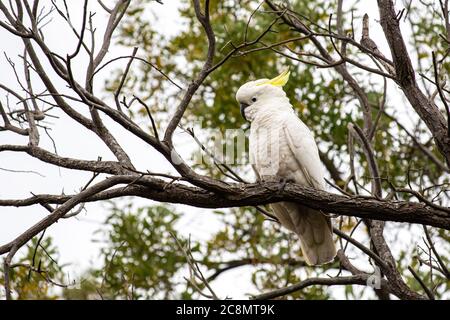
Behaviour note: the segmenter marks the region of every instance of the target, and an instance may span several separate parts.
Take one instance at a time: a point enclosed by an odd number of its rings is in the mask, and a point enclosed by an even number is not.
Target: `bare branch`
[[[319,285],[327,286],[344,285],[361,285],[366,286],[369,275],[363,274],[346,277],[322,278],[309,278],[296,284],[270,292],[254,296],[253,299],[258,300],[264,300],[277,298],[294,292],[299,291],[310,286]]]

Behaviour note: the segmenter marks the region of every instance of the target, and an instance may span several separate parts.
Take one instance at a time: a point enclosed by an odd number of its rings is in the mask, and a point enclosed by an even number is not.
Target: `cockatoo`
[[[236,94],[236,98],[240,105],[241,113],[245,120],[251,122],[249,141],[249,151],[250,161],[259,180],[267,181],[275,179],[286,182],[294,182],[304,186],[312,187],[321,190],[325,189],[323,166],[319,157],[318,149],[311,131],[297,116],[288,98],[282,88],[288,81],[290,74],[288,70],[271,80],[263,79],[248,82],[241,86]],[[299,237],[304,258],[309,265],[320,265],[332,261],[336,254],[336,249],[333,239],[331,219],[322,212],[294,202],[280,202],[271,205],[275,215],[283,226],[296,233]]]

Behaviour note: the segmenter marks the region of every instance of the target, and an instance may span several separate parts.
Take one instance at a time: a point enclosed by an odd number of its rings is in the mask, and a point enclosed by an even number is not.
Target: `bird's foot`
[[[293,180],[285,178],[281,178],[277,176],[273,176],[269,177],[265,176],[263,180],[265,182],[277,183],[278,184],[276,188],[277,189],[271,190],[275,193],[274,194],[278,195],[283,193],[288,182],[293,182]]]
[[[293,182],[290,180],[285,178],[281,178],[279,181],[279,184],[277,193],[279,194],[283,193],[288,182]]]

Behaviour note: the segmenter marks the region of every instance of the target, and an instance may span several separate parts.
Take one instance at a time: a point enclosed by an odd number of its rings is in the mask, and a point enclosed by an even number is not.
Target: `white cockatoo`
[[[237,92],[236,99],[240,103],[241,113],[244,119],[251,122],[249,142],[250,161],[259,180],[276,180],[296,183],[321,190],[325,190],[324,173],[317,146],[310,130],[296,115],[290,102],[282,88],[287,82],[290,74],[287,70],[271,80],[263,79],[248,82],[241,86]],[[336,250],[333,238],[331,219],[322,212],[294,202],[280,202],[271,205],[275,215],[283,226],[296,233],[299,237],[304,258],[309,265],[319,265],[332,261],[336,254]]]

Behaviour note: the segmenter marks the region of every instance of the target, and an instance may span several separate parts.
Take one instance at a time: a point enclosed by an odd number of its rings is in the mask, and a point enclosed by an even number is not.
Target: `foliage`
[[[132,211],[128,207],[123,211],[114,207],[111,214],[104,223],[111,227],[101,230],[106,239],[106,246],[101,250],[100,257],[102,261],[102,268],[94,270],[87,276],[89,286],[80,288],[79,293],[77,289],[70,289],[65,292],[67,297],[78,297],[94,289],[98,294],[103,299],[143,299],[172,298],[179,297],[174,289],[178,285],[173,276],[185,263],[185,259],[179,249],[174,236],[176,232],[173,226],[179,218],[179,214],[175,213],[168,208],[161,206],[156,206]]]

